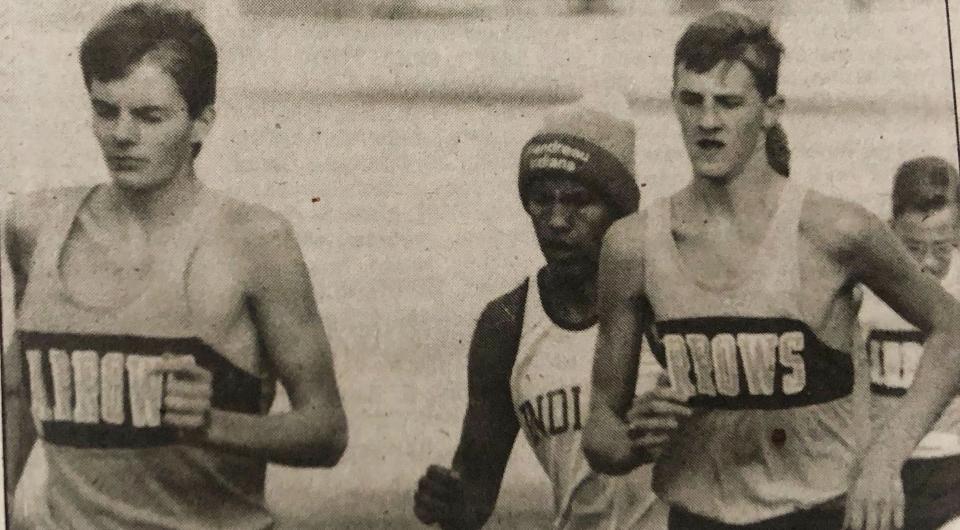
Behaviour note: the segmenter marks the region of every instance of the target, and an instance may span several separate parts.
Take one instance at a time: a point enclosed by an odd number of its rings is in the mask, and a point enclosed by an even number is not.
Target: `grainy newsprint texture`
[[[615,300],[631,282],[607,270],[606,306],[596,307],[599,240],[610,222],[636,207],[633,178],[642,210],[693,182],[730,170],[773,186],[762,132],[778,122],[789,140],[789,184],[864,207],[837,206],[836,220],[879,219],[874,241],[895,243],[886,254],[864,243],[861,254],[830,269],[832,227],[811,240],[763,239],[762,223],[826,224],[761,193],[692,195],[690,215],[722,220],[706,229],[672,228],[682,254],[712,279],[735,277],[753,253],[761,264],[751,281],[808,251],[822,271],[802,287],[831,292],[836,305],[802,319],[811,355],[852,355],[856,379],[843,363],[818,368],[790,353],[790,329],[755,328],[779,337],[766,358],[762,346],[732,346],[732,366],[718,352],[697,358],[689,329],[677,358],[667,343],[664,376],[646,347],[641,357],[639,394],[658,385],[691,392],[697,428],[666,429],[671,436],[703,436],[703,452],[728,435],[731,456],[685,462],[735,477],[741,464],[765,470],[744,482],[789,497],[741,509],[736,490],[686,505],[682,490],[738,488],[734,481],[692,484],[660,476],[658,489],[689,515],[747,524],[836,497],[822,473],[866,452],[821,445],[819,439],[860,440],[874,393],[897,394],[909,387],[925,335],[883,312],[883,302],[855,285],[861,276],[881,285],[904,282],[883,295],[949,346],[955,310],[911,256],[950,291],[960,266],[956,251],[958,135],[948,27],[960,11],[941,0],[197,0],[158,3],[191,10],[208,31],[219,55],[214,106],[191,79],[190,45],[172,43],[173,23],[102,37],[85,83],[80,44],[105,15],[129,3],[113,0],[0,2],[0,205],[5,219],[2,300],[5,458],[7,476],[7,527],[202,527],[419,528],[423,519],[463,528],[489,517],[486,528],[667,528],[667,505],[653,496],[647,464],[627,479],[609,480],[589,469],[612,463],[603,445],[621,440],[587,421],[597,328],[613,329]],[[906,497],[960,514],[960,416],[917,449],[931,445]],[[691,23],[720,9],[750,17],[719,64],[675,69],[675,45]],[[766,24],[785,49],[773,95],[760,95],[765,61],[755,47]],[[790,413],[835,398],[850,383],[854,405],[824,411],[822,434]],[[905,175],[906,212],[892,219],[891,192],[898,167],[921,158]],[[923,372],[930,396],[960,378],[950,363]],[[678,474],[675,455],[692,447],[674,438],[646,453],[668,452],[661,475]],[[468,407],[468,354],[472,340],[472,427],[453,466]],[[748,451],[751,421],[771,428],[756,455]],[[757,287],[753,309],[770,318],[776,296]],[[827,390],[808,395],[794,361]],[[692,300],[674,303],[693,312],[717,302]],[[493,491],[506,463],[495,508],[478,483]],[[788,482],[805,471],[816,492]],[[719,216],[746,208],[755,223]],[[135,55],[151,31],[167,35]],[[937,362],[957,358],[940,344]],[[867,317],[855,318],[862,298]]]

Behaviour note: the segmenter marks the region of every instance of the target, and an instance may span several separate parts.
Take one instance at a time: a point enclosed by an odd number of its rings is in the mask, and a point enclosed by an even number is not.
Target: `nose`
[[[927,272],[932,272],[938,270],[940,264],[938,259],[933,249],[929,248],[924,251],[921,262],[922,269]]]
[[[703,106],[702,110],[700,114],[700,119],[698,124],[701,130],[714,130],[720,127],[720,122],[716,110],[712,104],[707,101]]]
[[[140,137],[140,129],[134,118],[128,114],[122,113],[115,121],[112,131],[112,136],[115,142],[119,145],[131,145],[137,143]]]
[[[547,223],[548,227],[557,232],[562,232],[570,229],[571,225],[571,219],[572,209],[562,203],[556,202],[551,205],[547,212]]]

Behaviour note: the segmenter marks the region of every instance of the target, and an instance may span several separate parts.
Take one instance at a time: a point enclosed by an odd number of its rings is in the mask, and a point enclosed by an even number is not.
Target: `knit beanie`
[[[525,208],[527,204],[527,190],[532,181],[543,176],[567,176],[575,178],[599,194],[621,217],[636,211],[639,205],[640,191],[634,177],[634,154],[635,130],[632,121],[592,107],[581,102],[571,106],[558,109],[548,114],[541,128],[522,150],[518,176],[520,197]]]

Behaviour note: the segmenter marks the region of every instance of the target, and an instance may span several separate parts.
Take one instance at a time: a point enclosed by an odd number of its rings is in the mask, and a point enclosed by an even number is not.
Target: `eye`
[[[133,113],[135,117],[144,122],[152,124],[160,123],[164,120],[164,116],[162,112],[158,110],[135,110]]]
[[[542,207],[548,202],[549,198],[547,194],[540,190],[532,189],[528,195],[527,200],[530,205],[534,205],[538,207]]]
[[[683,91],[678,94],[678,99],[681,104],[688,106],[698,106],[702,105],[703,101],[703,96],[699,94],[691,92]]]
[[[952,242],[938,242],[934,244],[933,250],[936,254],[940,256],[944,256],[950,254],[954,247]]]
[[[94,101],[92,104],[93,111],[96,116],[103,119],[115,119],[119,114],[119,109],[115,106],[99,101]]]
[[[745,103],[744,98],[737,96],[718,96],[717,99],[717,103],[722,107],[728,109],[734,109],[740,107]]]

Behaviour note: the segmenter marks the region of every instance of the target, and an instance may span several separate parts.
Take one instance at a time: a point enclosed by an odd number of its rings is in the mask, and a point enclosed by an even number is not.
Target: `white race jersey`
[[[511,377],[511,392],[515,413],[530,445],[553,486],[555,520],[553,528],[572,529],[664,529],[666,507],[656,499],[651,487],[652,466],[644,466],[627,475],[615,477],[598,474],[592,471],[582,451],[582,429],[586,422],[591,392],[591,375],[597,332],[597,325],[579,331],[561,328],[547,316],[541,302],[536,274],[529,279],[520,344]],[[651,354],[644,352],[638,378],[638,391],[653,387],[661,370]]]
[[[662,501],[697,515],[729,524],[750,524],[812,507],[839,497],[848,489],[849,470],[857,458],[860,410],[854,396],[854,363],[850,352],[837,350],[822,341],[817,331],[832,310],[802,305],[801,243],[800,220],[807,189],[789,180],[780,193],[779,204],[762,243],[756,247],[737,284],[723,289],[703,284],[695,273],[698,263],[683,259],[672,232],[672,208],[669,196],[653,202],[647,210],[647,231],[644,247],[644,291],[655,315],[658,340],[655,348],[669,374],[672,388],[687,399],[695,414],[681,422],[654,467],[654,489]],[[839,332],[853,339],[856,326],[852,320]],[[833,302],[843,307],[849,302],[839,295]]]

